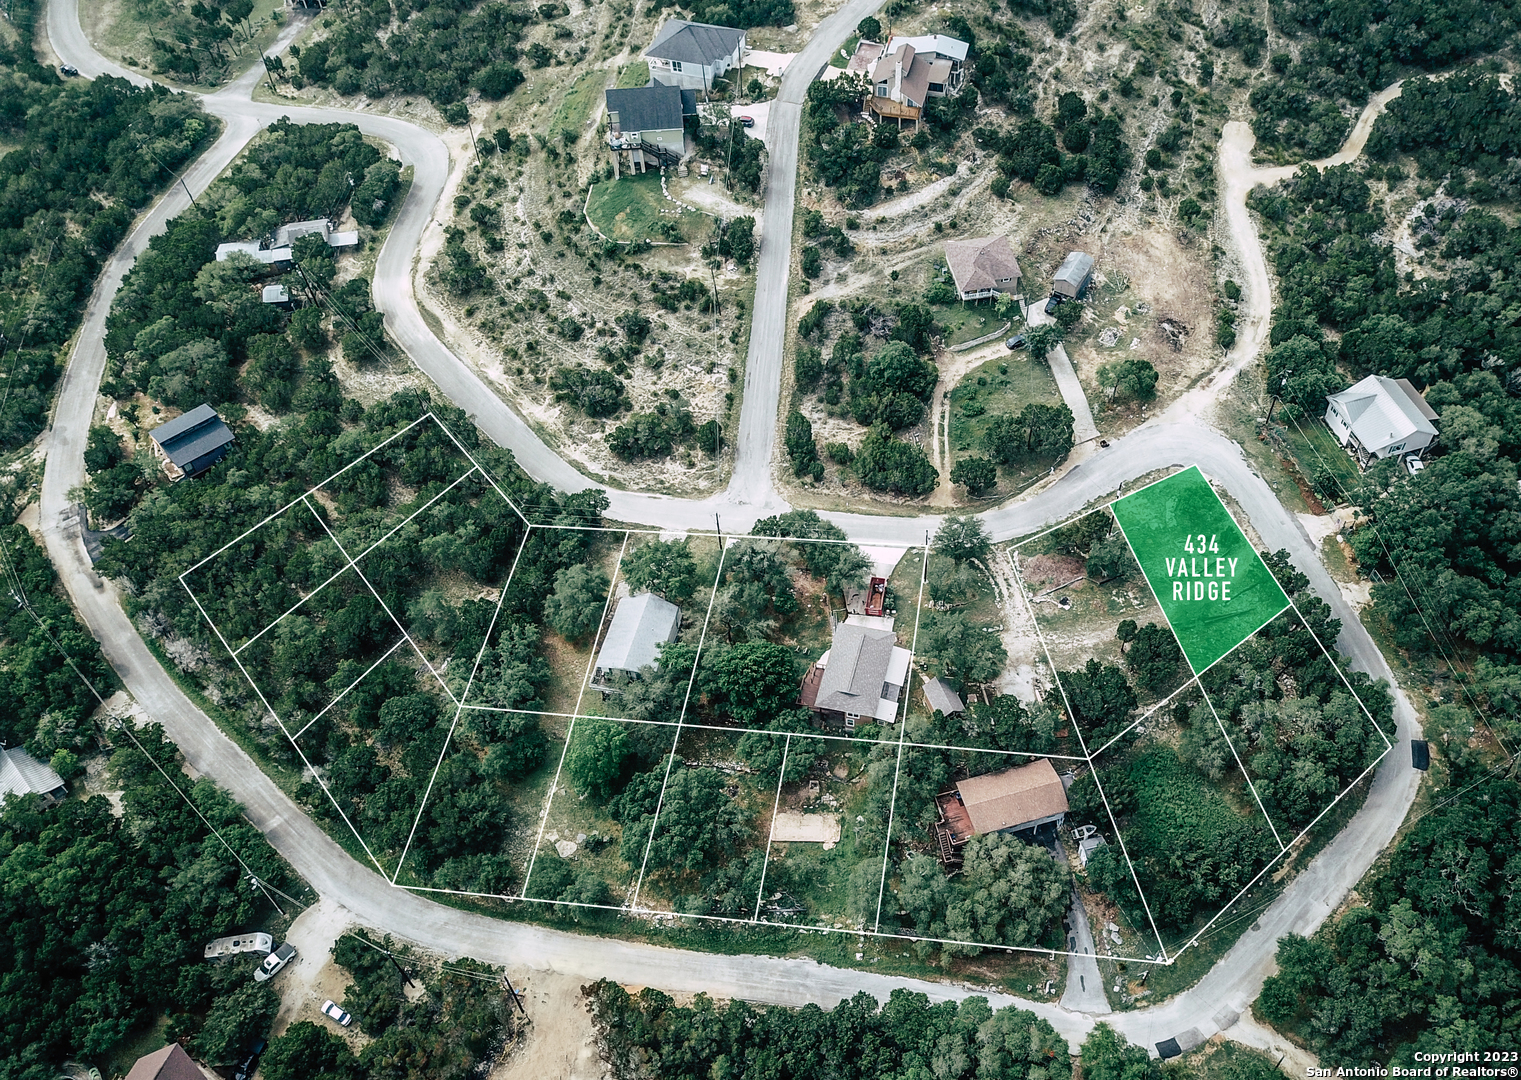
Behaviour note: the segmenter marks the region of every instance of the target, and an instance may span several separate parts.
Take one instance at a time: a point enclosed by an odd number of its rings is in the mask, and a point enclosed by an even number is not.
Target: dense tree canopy
[[[799,1010],[734,1001],[719,1006],[700,993],[690,1006],[677,1006],[668,996],[650,987],[631,997],[620,985],[604,980],[585,988],[602,1053],[615,1075],[632,1079],[695,1080],[734,1074],[740,1062],[748,1073],[805,1080],[908,1080],[912,1078],[973,1076],[1001,1080],[1067,1080],[1071,1067],[1064,1039],[1044,1020],[1011,1006],[994,1012],[981,996],[931,1005],[925,995],[897,988],[885,1006],[863,992],[825,1012],[812,1004]]]

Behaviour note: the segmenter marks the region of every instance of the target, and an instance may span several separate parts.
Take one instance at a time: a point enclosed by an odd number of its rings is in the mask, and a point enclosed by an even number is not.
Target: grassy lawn
[[[1026,352],[1019,351],[988,361],[968,373],[950,393],[949,441],[952,459],[983,454],[982,443],[985,430],[995,416],[1018,414],[1027,403],[1060,404],[1062,399],[1049,368],[1043,363],[1030,360]],[[1016,469],[1000,467],[1007,491],[1032,475],[1045,472],[1050,461],[1031,461]]]
[[[615,88],[623,89],[643,87],[649,83],[649,72],[648,65],[643,61],[627,64],[619,70]]]
[[[1354,460],[1337,442],[1329,429],[1317,418],[1299,418],[1294,422],[1288,423],[1281,428],[1284,443],[1290,450],[1302,474],[1311,481],[1323,470],[1328,470],[1335,475],[1343,489],[1351,491],[1360,483],[1360,473]]]
[[[935,321],[941,328],[944,343],[948,346],[956,345],[992,333],[1008,321],[999,317],[991,303],[958,303],[932,308]],[[1019,328],[1011,326],[1010,333],[1017,332]]]
[[[849,58],[853,55],[860,41],[860,35],[852,35],[842,47],[841,50],[837,50],[830,60],[830,66],[842,69],[847,67]]]
[[[554,113],[549,125],[551,138],[566,130],[572,130],[579,136],[585,134],[587,122],[606,82],[606,71],[595,69],[578,76],[565,93]]]
[[[658,172],[652,170],[641,175],[627,175],[617,180],[600,183],[592,188],[586,210],[593,224],[607,237],[618,242],[629,243],[641,240],[691,242],[711,227],[711,219],[706,215],[686,210],[680,210],[663,196]]]

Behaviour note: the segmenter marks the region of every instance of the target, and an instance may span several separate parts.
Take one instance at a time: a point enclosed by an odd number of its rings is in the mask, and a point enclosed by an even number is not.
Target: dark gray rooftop
[[[636,132],[681,129],[683,125],[683,93],[678,87],[656,84],[632,89],[609,89],[605,91],[609,121],[616,112],[620,129],[625,132]]]
[[[209,404],[204,403],[153,430],[150,435],[174,465],[184,468],[199,458],[233,441],[234,435]]]
[[[720,59],[731,55],[744,38],[744,30],[667,18],[644,55],[678,62],[712,65]]]

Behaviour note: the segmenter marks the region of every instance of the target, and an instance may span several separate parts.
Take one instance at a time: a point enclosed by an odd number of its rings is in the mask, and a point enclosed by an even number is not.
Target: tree
[[[1124,580],[1133,576],[1139,569],[1123,534],[1116,530],[1103,539],[1096,541],[1090,549],[1084,570],[1090,578],[1096,581]]]
[[[880,21],[873,16],[868,16],[857,23],[856,32],[858,36],[870,41],[876,41],[880,35],[882,29]]]
[[[981,628],[971,626],[965,616],[958,612],[933,612],[926,618],[921,628],[917,651],[918,657],[932,674],[971,684],[991,683],[1002,672],[1008,656],[999,635],[983,632]]]
[[[748,813],[724,793],[725,778],[715,769],[686,767],[677,762],[672,766],[661,805],[658,823],[653,813],[646,813],[636,822],[625,825],[620,850],[621,857],[631,865],[647,865],[650,870],[698,870],[715,864],[750,836]]]
[[[985,562],[991,553],[991,544],[980,518],[949,516],[944,521],[934,537],[933,549],[935,553],[949,557],[957,563],[972,560]]]
[[[1082,1045],[1080,1059],[1085,1080],[1156,1080],[1162,1074],[1144,1050],[1129,1044],[1122,1036],[1106,1023],[1101,1022],[1096,1025]]]
[[[1175,687],[1183,655],[1171,630],[1148,623],[1136,631],[1127,653],[1126,662],[1140,686],[1156,696]]]
[[[1097,733],[1122,726],[1137,703],[1137,696],[1120,669],[1112,665],[1102,665],[1091,657],[1082,670],[1059,673],[1057,679],[1059,687],[1047,692],[1052,704],[1058,707],[1065,706],[1071,720],[1081,725],[1085,732]]]
[[[895,439],[887,425],[876,423],[868,433],[857,452],[853,465],[856,475],[871,489],[916,497],[926,494],[938,485],[939,479],[937,471],[919,446]]]
[[[1063,459],[1074,443],[1074,423],[1071,411],[1066,405],[1050,405],[1032,402],[1025,405],[1017,416],[996,416],[984,431],[984,447],[992,457],[1008,465],[1016,465],[1029,458]]]
[[[805,543],[796,545],[809,573],[824,578],[829,588],[839,593],[849,586],[865,584],[865,576],[871,565],[859,548],[848,541],[848,535],[837,526],[820,518],[816,512],[809,510],[794,510],[778,516],[761,519],[752,529],[752,535],[830,541],[826,543]]]
[[[1030,356],[1044,362],[1052,351],[1064,341],[1065,331],[1059,324],[1046,323],[1028,328],[1026,332],[1027,350]]]
[[[622,774],[624,762],[629,753],[624,725],[611,721],[579,717],[575,722],[575,728],[565,752],[565,766],[572,781],[580,791],[604,802],[611,797]]]
[[[682,540],[662,541],[657,539],[644,542],[623,560],[622,572],[632,591],[653,591],[676,604],[691,598],[695,590],[697,574],[695,562],[687,543]]]
[[[953,483],[963,485],[972,497],[979,497],[996,488],[998,479],[996,463],[988,457],[961,457],[952,467],[950,478]]]
[[[553,594],[545,601],[545,618],[557,634],[571,641],[583,639],[599,627],[609,594],[610,582],[606,574],[600,570],[580,563],[557,571],[555,576]]]
[[[789,647],[766,641],[736,643],[726,648],[705,650],[701,682],[711,708],[746,727],[763,727],[795,703],[799,676],[798,659]]]
[[[741,264],[748,264],[753,257],[755,251],[754,228],[755,222],[753,217],[742,216],[726,224],[721,232],[718,250],[720,255],[729,256]]]
[[[267,985],[250,981],[218,997],[213,1003],[195,1040],[196,1053],[204,1059],[221,1064],[233,1063],[252,1042],[267,1031],[279,1006],[279,996]]]
[[[794,409],[788,416],[784,439],[784,444],[792,464],[794,475],[798,477],[812,474],[815,465],[819,464],[817,446],[814,436],[811,422],[800,412]]]
[[[260,1063],[261,1074],[268,1080],[360,1080],[363,1074],[358,1060],[342,1037],[307,1020],[302,1020],[291,1025],[284,1034],[270,1041]]]

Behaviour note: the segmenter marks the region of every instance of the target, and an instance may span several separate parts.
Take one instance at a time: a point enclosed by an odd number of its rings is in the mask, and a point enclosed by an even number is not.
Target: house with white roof
[[[592,684],[603,689],[611,688],[611,681],[615,673],[637,675],[643,668],[657,664],[661,645],[676,640],[680,627],[680,611],[677,606],[651,593],[643,593],[620,599],[595,664]]]
[[[0,806],[11,795],[39,794],[48,805],[63,799],[67,793],[65,782],[49,765],[39,761],[22,748],[0,749]]]
[[[1418,454],[1436,439],[1438,431],[1434,423],[1438,415],[1408,380],[1369,375],[1342,392],[1329,396],[1325,422],[1342,445],[1355,453],[1362,463],[1397,455]]]

